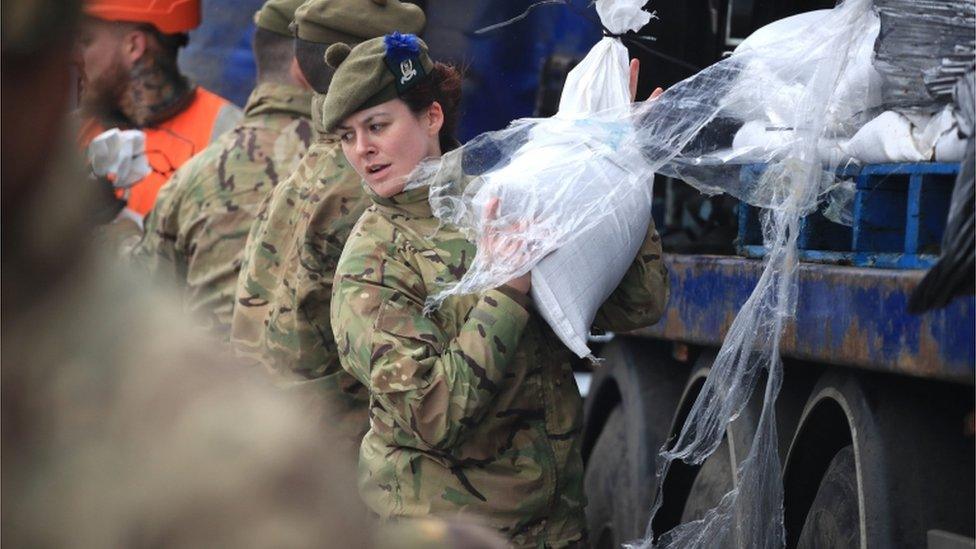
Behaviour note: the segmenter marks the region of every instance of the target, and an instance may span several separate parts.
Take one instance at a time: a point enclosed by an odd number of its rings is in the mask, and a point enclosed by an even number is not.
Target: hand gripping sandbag
[[[634,142],[627,49],[616,37],[602,39],[568,76],[557,115],[550,119],[518,121],[505,130],[480,136],[437,163],[421,166],[411,177],[410,186],[431,185],[431,205],[436,216],[467,231],[473,240],[490,233],[497,236],[506,248],[517,251],[505,257],[488,257],[480,250],[462,280],[430,299],[433,307],[447,295],[478,292],[501,284],[532,269],[534,306],[564,344],[581,357],[590,355],[586,341],[597,310],[623,278],[645,236],[650,217],[652,171]],[[652,16],[641,10],[644,0],[599,0],[595,6],[609,32],[617,34],[641,28]],[[456,167],[459,159],[465,174],[482,174],[461,184],[451,175]],[[486,218],[487,204],[498,202],[496,217]]]

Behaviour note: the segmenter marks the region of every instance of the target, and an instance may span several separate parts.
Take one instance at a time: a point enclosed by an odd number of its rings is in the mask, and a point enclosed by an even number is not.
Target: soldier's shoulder
[[[185,162],[176,170],[164,187],[170,187],[171,192],[180,189],[183,193],[200,185],[207,180],[215,178],[218,164],[223,151],[233,144],[233,140],[225,140],[228,134],[210,144]]]
[[[375,207],[371,206],[365,210],[353,227],[347,240],[337,267],[337,277],[346,274],[360,272],[362,264],[381,260],[394,254],[402,235],[386,216],[382,215]]]
[[[351,245],[368,245],[372,247],[378,244],[383,248],[391,244],[395,244],[403,238],[403,233],[395,222],[386,213],[374,205],[370,205],[363,212],[353,227],[347,243],[347,248]]]

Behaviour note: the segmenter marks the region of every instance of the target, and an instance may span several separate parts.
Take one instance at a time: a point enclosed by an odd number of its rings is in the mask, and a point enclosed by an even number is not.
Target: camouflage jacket
[[[154,208],[147,217],[144,236],[131,252],[134,262],[162,280],[173,283],[182,290],[184,306],[202,319],[221,337],[225,337],[230,325],[241,254],[258,206],[278,182],[292,172],[304,156],[311,142],[313,133],[310,118],[311,93],[296,87],[265,83],[257,86],[250,96],[241,123],[184,164],[161,189]]]
[[[330,308],[333,274],[349,232],[369,203],[363,192],[360,178],[347,163],[338,144],[319,137],[310,148],[306,157],[292,175],[277,186],[262,205],[245,246],[233,317],[231,340],[238,354],[257,361],[277,372],[294,374],[305,381],[288,383],[291,389],[323,398],[329,408],[329,422],[344,439],[350,453],[355,456],[367,425],[366,408],[367,394],[363,386],[340,368],[330,322]]]
[[[359,220],[339,261],[333,297],[332,321],[343,367],[370,389],[370,428],[360,448],[360,490],[368,506],[383,517],[452,514],[460,511],[482,515],[517,546],[564,546],[584,539],[583,467],[580,448],[581,398],[571,370],[572,355],[539,316],[532,313],[528,298],[503,286],[478,295],[451,297],[429,316],[423,314],[425,299],[440,283],[455,281],[466,272],[476,249],[455,228],[441,227],[431,215],[426,187],[384,199],[372,196],[374,203]],[[655,322],[662,313],[667,297],[667,275],[661,261],[660,240],[652,226],[637,259],[597,316],[601,328],[624,331]]]

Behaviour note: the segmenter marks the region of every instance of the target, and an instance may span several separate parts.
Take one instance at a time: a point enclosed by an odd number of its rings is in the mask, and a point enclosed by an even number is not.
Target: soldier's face
[[[443,122],[443,115],[439,104],[435,103],[424,112],[416,115],[401,99],[395,99],[376,106],[356,112],[341,123],[336,130],[341,140],[343,151],[348,161],[374,192],[383,197],[388,197],[401,193],[407,181],[407,177],[424,158],[441,156],[438,135]]]

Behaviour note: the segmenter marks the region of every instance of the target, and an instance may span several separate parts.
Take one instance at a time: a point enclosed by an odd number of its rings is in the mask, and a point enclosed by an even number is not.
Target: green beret
[[[327,132],[332,132],[341,121],[357,111],[372,107],[396,98],[429,76],[433,68],[426,44],[416,35],[395,33],[365,41],[350,49],[348,45],[341,43],[334,44],[326,51],[326,62],[336,69],[322,106],[323,116],[322,124]]]
[[[296,34],[299,39],[322,44],[343,43],[351,45],[395,31],[413,34],[420,34],[425,27],[426,19],[423,10],[418,6],[397,0],[309,0],[295,12]]]
[[[267,0],[259,10],[255,13],[254,20],[257,27],[288,37],[292,37],[290,26],[295,17],[295,12],[305,0]]]

